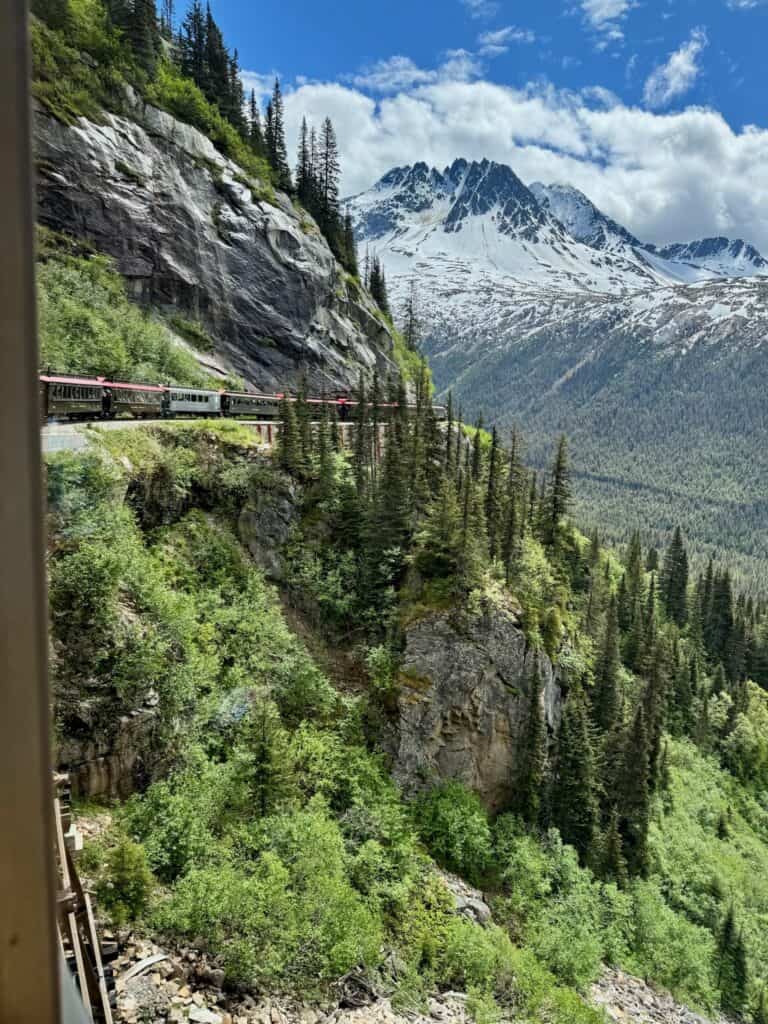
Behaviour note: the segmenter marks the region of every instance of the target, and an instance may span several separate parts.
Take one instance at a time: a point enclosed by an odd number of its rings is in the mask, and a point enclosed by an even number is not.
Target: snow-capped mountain
[[[355,221],[358,240],[375,247],[394,280],[433,261],[441,275],[449,272],[474,278],[476,270],[495,278],[510,276],[516,281],[570,291],[615,294],[659,284],[687,283],[724,277],[768,275],[768,263],[754,247],[742,241],[717,238],[660,247],[644,243],[598,209],[581,191],[566,185],[524,184],[508,166],[489,161],[469,162],[460,158],[442,172],[423,163],[391,169],[370,190],[346,201]]]
[[[763,382],[768,374],[768,262],[745,241],[717,238],[661,247],[644,242],[602,212],[581,192],[566,185],[524,184],[507,165],[459,160],[441,171],[423,163],[393,169],[370,190],[347,201],[360,245],[381,257],[395,311],[415,280],[425,332],[424,345],[440,392],[451,388],[470,416],[482,410],[499,426],[516,420],[532,432],[532,456],[538,461],[555,434],[563,430],[573,437],[580,455],[582,503],[623,537],[629,514],[659,536],[678,521],[709,551],[736,536],[739,518],[752,524],[743,535],[743,562],[751,573],[757,552],[768,583],[768,447],[763,442],[767,416]]]

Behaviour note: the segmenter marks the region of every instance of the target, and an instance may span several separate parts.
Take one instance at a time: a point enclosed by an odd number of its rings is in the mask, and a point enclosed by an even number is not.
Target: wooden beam
[[[0,0],[0,304],[0,1020],[5,1024],[59,1024],[59,1000],[53,852],[52,804],[47,675],[47,614],[45,589],[34,275],[33,220],[27,8],[25,0]]]

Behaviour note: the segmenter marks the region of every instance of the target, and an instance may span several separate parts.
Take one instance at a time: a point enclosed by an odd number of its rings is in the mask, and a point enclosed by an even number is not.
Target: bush
[[[476,883],[481,881],[490,864],[491,844],[491,834],[486,812],[479,798],[460,783],[449,781],[436,787],[417,801],[414,807],[414,815],[418,829],[429,851],[440,864]]]
[[[67,252],[67,242],[43,231],[43,260],[38,267],[38,304],[40,324],[41,366],[50,366],[62,372],[73,372],[201,386],[211,383],[211,379],[200,369],[194,357],[177,344],[167,328],[128,301],[123,280],[107,258],[99,256],[73,256]]]
[[[143,914],[146,909],[153,884],[152,876],[143,847],[124,836],[107,855],[104,870],[97,888],[97,897],[100,904],[117,924],[124,924],[129,921],[134,921]]]

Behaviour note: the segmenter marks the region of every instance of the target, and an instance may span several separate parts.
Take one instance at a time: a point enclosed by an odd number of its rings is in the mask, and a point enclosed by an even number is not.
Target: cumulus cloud
[[[649,106],[655,108],[663,107],[679,96],[683,95],[692,88],[701,71],[699,57],[708,44],[707,34],[703,28],[696,28],[691,33],[689,40],[671,54],[666,62],[654,70],[645,83],[644,94],[645,103]]]
[[[257,98],[260,99],[271,94],[274,84],[275,79],[280,75],[276,72],[265,74],[254,71],[245,70],[241,70],[240,76],[247,96],[253,90]]]
[[[480,55],[490,57],[498,56],[507,52],[513,43],[531,44],[536,41],[536,36],[533,31],[512,26],[507,26],[502,28],[485,32],[480,34],[477,41]]]
[[[482,66],[477,56],[471,52],[464,49],[447,50],[441,63],[436,69],[428,69],[420,67],[409,57],[398,55],[379,61],[355,74],[344,76],[343,80],[363,89],[377,93],[393,93],[416,86],[441,81],[467,81],[480,76],[482,72]]]
[[[634,5],[632,0],[582,0],[581,8],[587,22],[599,35],[598,47],[603,48],[612,42],[617,43],[623,41],[624,35],[621,23],[630,9]]]
[[[744,236],[768,253],[768,180],[763,172],[768,160],[768,131],[750,126],[736,133],[718,112],[697,107],[669,114],[628,107],[603,90],[574,93],[540,83],[520,90],[481,81],[433,80],[375,99],[349,84],[307,84],[285,94],[286,124],[292,153],[302,115],[317,124],[330,115],[339,135],[346,195],[365,190],[391,167],[422,160],[442,168],[459,156],[478,159],[485,157],[510,164],[524,181],[566,182],[583,190],[596,204],[642,239],[661,244],[713,235]]]

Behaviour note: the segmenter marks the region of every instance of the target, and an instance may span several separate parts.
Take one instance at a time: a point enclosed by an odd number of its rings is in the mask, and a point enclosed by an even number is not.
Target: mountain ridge
[[[645,534],[661,545],[677,521],[695,538],[697,559],[727,550],[742,580],[768,580],[768,546],[760,539],[768,522],[762,488],[768,487],[768,461],[758,441],[765,416],[761,382],[768,370],[768,268],[758,250],[742,240],[706,239],[664,247],[642,243],[573,187],[519,183],[513,171],[494,173],[495,186],[479,197],[481,162],[471,180],[471,163],[455,161],[451,177],[424,164],[399,168],[349,203],[358,238],[374,250],[384,266],[393,307],[397,310],[416,281],[424,350],[441,394],[451,389],[470,417],[482,412],[502,429],[516,422],[531,434],[531,456],[539,466],[556,435],[563,431],[579,445],[584,519],[603,524],[614,541],[627,540],[621,495],[631,488]],[[460,199],[461,205],[448,231],[445,223]],[[508,184],[502,197],[497,186],[501,178]],[[463,196],[466,181],[477,181]]]

